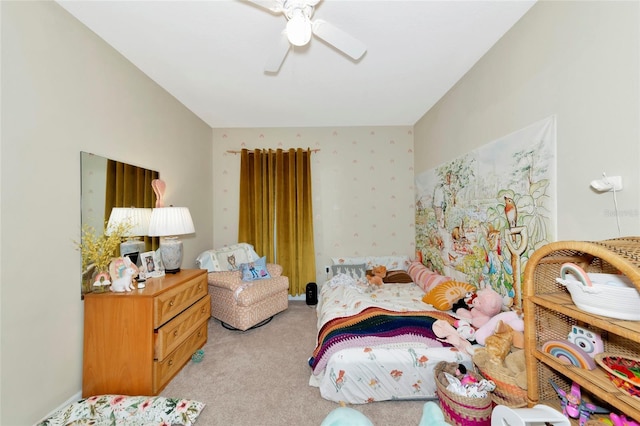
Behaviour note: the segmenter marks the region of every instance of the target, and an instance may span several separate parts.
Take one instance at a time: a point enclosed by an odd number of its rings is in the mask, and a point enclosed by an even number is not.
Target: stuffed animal
[[[354,409],[343,405],[343,406],[336,408],[329,413],[326,418],[322,421],[321,426],[373,426],[373,424],[365,415]]]
[[[505,359],[504,364],[511,374],[515,379],[516,384],[521,388],[527,390],[526,364],[525,359],[525,354],[524,350],[513,350]]]
[[[502,364],[506,357],[511,351],[514,330],[507,324],[502,321],[498,321],[493,334],[485,339],[485,348],[490,356],[490,361],[498,364]]]
[[[367,279],[370,284],[377,286],[383,286],[383,278],[386,277],[387,270],[384,265],[380,265],[373,268],[371,274],[372,275],[367,274]]]
[[[421,418],[420,422],[418,426],[446,426],[450,425],[446,421],[443,413],[438,404],[432,401],[429,401],[424,404],[423,409],[423,414]]]
[[[502,363],[497,363],[492,360],[491,356],[485,348],[478,348],[473,355],[473,362],[480,370],[489,376],[496,377],[500,376],[511,379],[505,381],[513,383],[523,390],[527,390],[525,355],[524,350],[517,349],[511,352],[507,355]]]
[[[432,324],[432,329],[435,335],[442,341],[449,343],[461,351],[471,355],[474,353],[474,349],[470,342],[458,333],[458,331],[450,324],[444,320],[437,320]]]
[[[326,418],[322,421],[321,426],[373,426],[373,424],[368,418],[358,411],[350,407],[346,407],[344,403],[340,403],[341,406],[332,410]],[[423,412],[418,426],[450,426],[445,421],[444,415],[438,404],[432,401],[427,401],[423,407]]]
[[[454,303],[451,309],[455,312],[459,309],[463,308],[468,310],[472,308],[473,304],[473,300],[477,297],[477,293],[475,292],[476,291],[466,292],[465,296]]]
[[[500,321],[510,326],[514,331],[513,338],[514,346],[521,348],[524,346],[524,337],[522,332],[524,331],[524,322],[518,313],[514,311],[508,311],[506,312],[502,312],[494,316],[482,326],[477,329],[475,333],[476,342],[482,345],[485,345],[486,339],[494,333],[497,323]]]
[[[471,342],[476,340],[475,334],[477,330],[471,326],[466,320],[458,320],[453,324],[456,328],[457,333],[462,337]]]
[[[456,314],[469,321],[473,326],[477,328],[481,327],[489,321],[494,316],[501,312],[502,306],[502,296],[491,288],[487,287],[478,291],[476,296],[472,303],[473,307],[469,310],[464,308],[457,309]]]

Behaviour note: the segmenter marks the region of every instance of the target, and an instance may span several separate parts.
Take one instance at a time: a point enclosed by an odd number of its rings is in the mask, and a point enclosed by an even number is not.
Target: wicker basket
[[[484,398],[479,398],[467,397],[456,394],[446,389],[449,384],[444,372],[457,369],[458,364],[441,361],[436,366],[434,370],[437,388],[436,390],[446,422],[455,426],[491,426],[491,415],[493,408],[493,403],[490,393]],[[471,371],[467,372],[480,380],[483,378]]]
[[[527,391],[516,384],[515,378],[498,371],[480,368],[477,364],[476,367],[482,377],[495,383],[496,388],[492,393],[492,399],[495,405],[504,405],[513,408],[521,408],[527,406]]]
[[[609,353],[600,353],[595,356],[596,363],[605,370],[610,380],[619,388],[625,391],[633,397],[640,398],[640,377],[635,375],[640,373],[640,359],[626,357]]]

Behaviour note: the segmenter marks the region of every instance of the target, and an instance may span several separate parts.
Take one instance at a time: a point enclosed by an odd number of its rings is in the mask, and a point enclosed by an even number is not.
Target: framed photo
[[[145,279],[164,276],[165,274],[165,270],[159,255],[154,251],[148,251],[150,252],[145,252],[140,255],[141,262],[140,273],[139,271],[140,278]]]

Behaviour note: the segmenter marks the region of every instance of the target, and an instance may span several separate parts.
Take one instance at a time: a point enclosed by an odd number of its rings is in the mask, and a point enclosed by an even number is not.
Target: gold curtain
[[[313,230],[311,170],[311,151],[307,149],[271,150],[265,151],[259,150],[249,151],[244,148],[241,152],[240,209],[238,241],[251,243],[259,254],[267,256],[267,261],[280,264],[283,268],[283,274],[289,277],[290,285],[289,294],[294,295],[304,294],[307,282],[315,281],[315,256]]]
[[[159,178],[159,173],[156,171],[149,170],[113,160],[107,160],[105,214],[105,222],[110,217],[112,207],[140,207],[151,208],[155,207],[155,194],[151,185],[151,181]],[[145,246],[147,250],[156,250],[159,246],[159,238],[144,236]]]

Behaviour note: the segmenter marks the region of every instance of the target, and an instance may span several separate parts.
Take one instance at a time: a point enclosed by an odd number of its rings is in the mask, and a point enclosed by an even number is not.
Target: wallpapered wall
[[[411,126],[394,127],[318,128],[213,129],[214,229],[214,248],[237,242],[238,225],[240,156],[226,151],[231,150],[266,148],[303,148],[320,149],[312,157],[314,228],[316,253],[317,283],[326,280],[325,266],[330,264],[330,258],[340,256],[403,254],[413,257],[415,249],[414,232],[414,204],[413,135]]]

